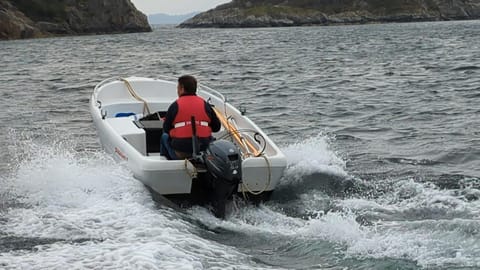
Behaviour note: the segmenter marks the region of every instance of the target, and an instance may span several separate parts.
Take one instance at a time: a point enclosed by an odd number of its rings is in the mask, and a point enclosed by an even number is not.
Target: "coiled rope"
[[[194,166],[193,165],[193,170],[191,173],[188,167],[188,163],[189,163],[188,159],[184,159],[184,167],[187,174],[191,179],[197,178],[198,175],[198,171],[196,167]]]
[[[241,186],[243,198],[246,199],[246,196],[245,191],[247,191],[253,195],[259,195],[264,192],[265,192],[268,187],[270,186],[272,173],[271,170],[271,166],[270,162],[266,156],[262,154],[260,157],[263,157],[265,160],[267,164],[268,174],[267,178],[267,182],[265,186],[262,190],[258,191],[252,191],[242,180]]]
[[[247,184],[242,181],[241,186],[242,194],[246,200],[246,191],[254,195],[259,195],[267,190],[268,187],[270,186],[272,174],[271,166],[270,162],[267,157],[262,151],[258,151],[254,145],[249,141],[244,138],[239,131],[234,123],[230,123],[229,118],[226,114],[226,107],[224,110],[226,115],[222,115],[214,106],[213,109],[219,119],[228,132],[234,138],[237,143],[242,149],[245,156],[249,156],[260,157],[264,158],[267,164],[268,173],[266,185],[259,191],[254,191],[249,188]]]
[[[126,79],[122,78],[119,79],[124,82],[126,86],[128,91],[131,95],[134,98],[139,101],[143,102],[143,115],[149,115],[151,114],[150,111],[147,101],[145,100],[137,94],[131,85]]]

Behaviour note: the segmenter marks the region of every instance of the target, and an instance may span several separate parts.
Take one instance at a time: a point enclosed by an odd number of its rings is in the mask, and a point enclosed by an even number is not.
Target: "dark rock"
[[[145,15],[136,9],[130,0],[79,0],[0,0],[0,39],[10,39],[43,37],[61,35],[95,34],[114,33],[137,32],[147,32],[152,31]]]
[[[179,27],[255,27],[288,26],[319,25],[400,22],[452,20],[480,19],[480,1],[476,0],[386,0],[382,1],[376,0],[261,0],[255,1],[235,0],[208,11],[201,13],[182,23]]]
[[[7,1],[0,0],[0,39],[12,39],[25,38],[40,37],[43,33],[37,28],[35,26],[34,22],[28,18],[16,8]]]
[[[40,21],[42,22],[38,22],[35,24],[37,28],[44,32],[55,34],[70,34],[72,33],[69,29],[68,25],[64,23],[58,23],[46,22]]]

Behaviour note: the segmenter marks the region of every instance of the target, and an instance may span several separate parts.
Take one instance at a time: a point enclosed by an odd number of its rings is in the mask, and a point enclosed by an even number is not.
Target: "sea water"
[[[480,21],[451,22],[249,29],[179,29],[171,27],[158,27],[151,33],[50,38],[0,42],[0,121],[0,269],[480,269]],[[180,212],[155,203],[151,195],[123,164],[117,163],[101,150],[88,109],[88,102],[95,84],[109,77],[124,76],[178,76],[192,73],[203,83],[223,93],[234,106],[243,106],[248,116],[274,140],[287,156],[288,164],[281,182],[270,201],[255,207],[235,199],[225,220],[216,219],[206,208],[194,207]]]

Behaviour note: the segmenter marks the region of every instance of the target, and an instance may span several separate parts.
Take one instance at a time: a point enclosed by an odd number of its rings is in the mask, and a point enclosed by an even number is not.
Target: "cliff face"
[[[7,1],[0,0],[0,39],[13,39],[33,37],[38,37],[43,35],[40,30],[34,26],[34,22],[28,18],[21,12],[13,6]]]
[[[317,25],[395,22],[429,21],[448,20],[480,19],[480,0],[474,0],[235,0],[209,11],[200,14],[182,23],[179,27],[254,27],[287,26]]]
[[[97,34],[106,33],[143,32],[151,31],[151,27],[148,23],[146,15],[137,10],[129,0],[0,0],[0,39],[35,38],[56,35]]]

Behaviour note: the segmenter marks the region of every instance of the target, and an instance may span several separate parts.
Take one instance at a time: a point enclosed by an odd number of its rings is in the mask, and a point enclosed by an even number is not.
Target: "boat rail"
[[[215,95],[220,98],[223,102],[227,102],[227,100],[225,96],[216,90],[215,90],[208,86],[203,84],[199,84],[200,91],[201,90],[206,91],[211,93]],[[120,81],[123,79],[120,77],[111,77],[106,79],[105,79],[99,83],[95,86],[94,91],[95,97],[98,92],[98,89],[110,82],[116,81]],[[163,75],[157,75],[159,81],[160,80],[176,80],[177,78],[171,76]],[[125,78],[140,78],[142,77],[130,76],[128,77]]]
[[[222,94],[216,90],[213,89],[206,85],[202,84],[198,84],[199,88],[200,88],[199,90],[207,91],[215,95],[220,98],[224,102],[226,102],[226,97]],[[165,75],[159,75],[158,78],[163,79],[176,81],[177,79],[176,77]]]
[[[201,88],[200,90],[209,92],[217,96],[218,97],[225,103],[227,102],[226,97],[222,94],[216,90],[213,89],[203,84],[199,84],[199,85]]]
[[[111,77],[109,78],[108,78],[102,81],[95,86],[94,91],[94,96],[97,97],[98,91],[98,89],[102,87],[104,85],[110,82],[117,81],[115,80],[119,80],[122,78],[118,77]]]

